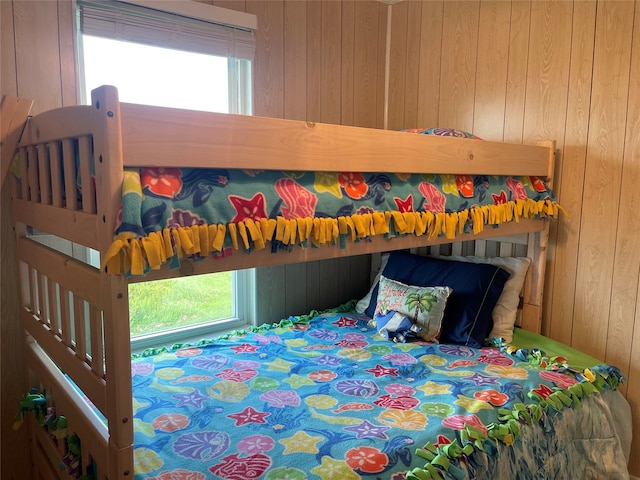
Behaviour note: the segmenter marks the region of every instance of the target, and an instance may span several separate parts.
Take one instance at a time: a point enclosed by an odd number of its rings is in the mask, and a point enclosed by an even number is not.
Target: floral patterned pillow
[[[439,286],[423,287],[411,286],[385,277],[381,274],[375,314],[385,314],[390,311],[396,311],[412,319],[421,329],[418,336],[427,341],[438,340],[447,300],[452,291],[450,287]]]

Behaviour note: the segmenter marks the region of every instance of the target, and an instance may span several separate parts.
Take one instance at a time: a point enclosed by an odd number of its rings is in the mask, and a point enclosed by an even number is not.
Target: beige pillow
[[[381,254],[381,262],[380,267],[376,276],[367,294],[361,299],[357,303],[355,307],[355,311],[359,313],[364,313],[369,306],[371,299],[372,294],[380,279],[382,272],[387,264],[389,257],[389,253]]]

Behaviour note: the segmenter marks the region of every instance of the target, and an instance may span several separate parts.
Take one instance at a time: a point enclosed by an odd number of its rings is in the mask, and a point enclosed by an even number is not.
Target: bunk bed
[[[27,365],[24,402],[19,408],[31,430],[33,478],[189,478],[510,478],[582,472],[590,478],[625,478],[630,436],[629,406],[615,387],[624,379],[614,367],[541,337],[542,299],[549,222],[560,209],[550,189],[556,148],[552,141],[529,146],[274,119],[216,114],[119,103],[116,88],[106,86],[93,91],[92,105],[60,108],[29,118],[10,179]],[[374,281],[364,298],[326,311],[294,316],[204,343],[171,348],[131,359],[127,283],[179,276],[372,253]],[[186,179],[197,171],[218,189],[195,184],[201,210],[185,214],[183,199],[149,187],[158,182]],[[204,198],[242,182],[254,185],[254,193],[224,193],[240,202],[223,218],[205,219]],[[36,239],[44,233],[100,252],[101,265],[91,265]],[[464,329],[451,328],[451,312],[475,305]],[[466,286],[461,277],[482,283],[483,297],[460,297]],[[349,206],[320,207],[320,192],[350,200]],[[508,314],[507,325],[499,324],[494,307],[502,303]],[[411,320],[414,309],[429,313],[417,323]],[[416,179],[412,192],[391,189],[408,184]],[[445,191],[459,203],[444,205]],[[401,311],[409,296],[412,312]],[[177,210],[185,223],[172,223]],[[425,280],[424,271],[443,274]],[[507,300],[501,296],[515,279]],[[481,315],[487,322],[476,331]],[[457,255],[447,260],[433,254]],[[209,208],[217,216],[224,208]]]

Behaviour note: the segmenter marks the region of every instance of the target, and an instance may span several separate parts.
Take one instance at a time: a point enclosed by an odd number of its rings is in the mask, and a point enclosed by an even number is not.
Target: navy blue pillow
[[[440,342],[460,344],[476,348],[482,346],[493,325],[492,312],[510,275],[507,271],[496,266],[487,264],[478,264],[418,256],[400,251],[393,251],[382,273],[386,277],[410,285],[423,287],[428,286],[450,286],[453,290],[448,299],[442,323]],[[374,317],[378,294],[377,285],[372,293],[370,303],[365,312],[370,318]]]

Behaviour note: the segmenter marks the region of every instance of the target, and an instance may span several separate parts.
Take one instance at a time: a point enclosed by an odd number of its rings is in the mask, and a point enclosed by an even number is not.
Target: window
[[[228,58],[133,43],[114,39],[84,35],[82,48],[84,68],[85,92],[88,104],[92,89],[105,84],[118,86],[120,100],[125,102],[226,113],[230,112],[228,89]]]
[[[144,0],[110,1],[78,0],[78,39],[80,83],[84,103],[89,103],[91,90],[105,84],[117,86],[120,99],[126,102],[227,113],[251,114],[251,60],[253,56],[255,20],[254,16],[193,2],[149,2]],[[131,284],[129,288],[132,348],[138,349],[214,336],[223,331],[242,327],[254,322],[253,301],[254,270],[247,270]],[[148,8],[148,5],[172,7],[171,12]]]
[[[118,85],[121,100],[157,105],[245,114],[251,114],[251,64],[255,49],[254,31],[256,26],[255,16],[191,1],[107,0],[77,0],[77,15],[80,70],[80,84],[84,86],[81,90],[86,97],[92,88],[107,83]],[[172,11],[157,10],[157,6],[170,7]],[[141,89],[134,87],[136,83],[145,86]]]

